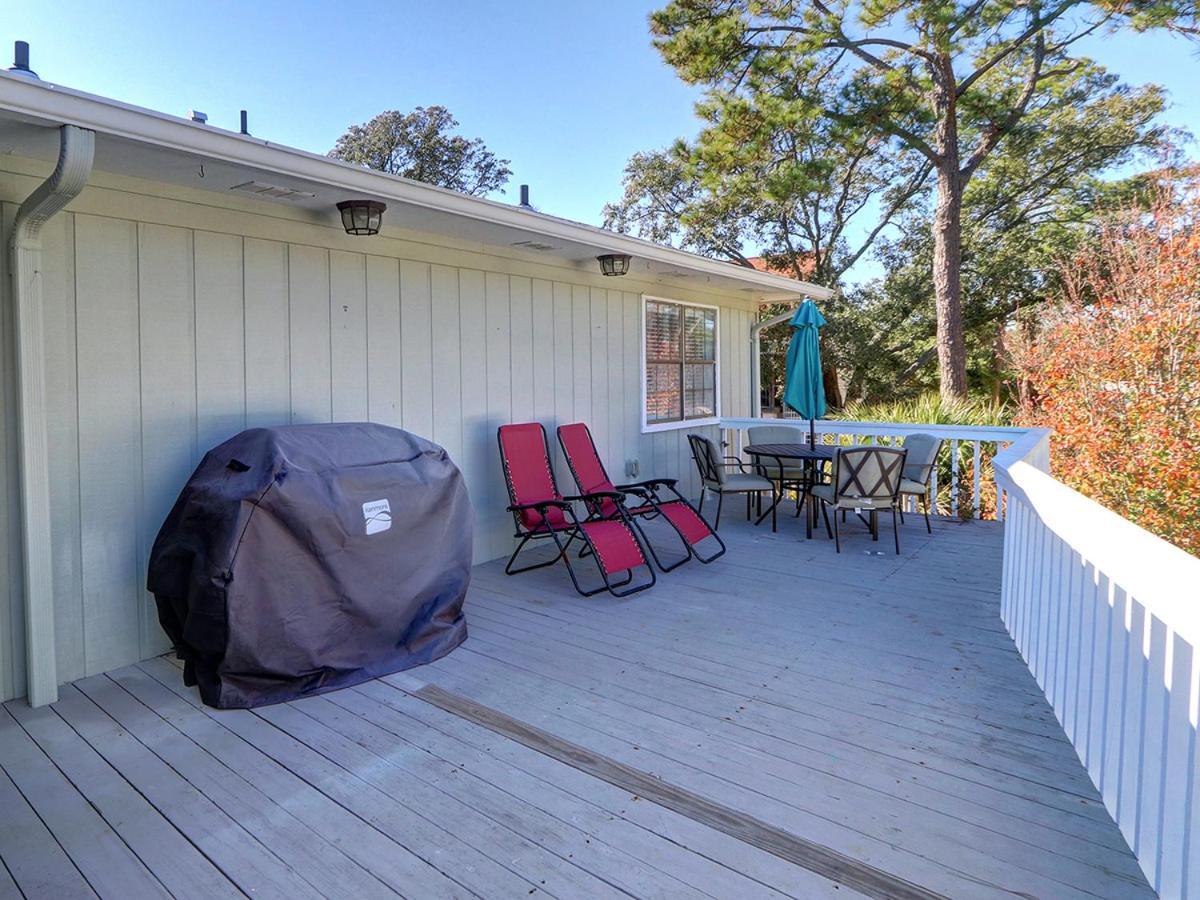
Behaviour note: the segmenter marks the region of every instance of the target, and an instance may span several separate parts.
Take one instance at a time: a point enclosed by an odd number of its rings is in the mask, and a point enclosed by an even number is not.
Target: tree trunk
[[[844,399],[841,388],[841,383],[837,367],[831,362],[823,361],[823,369],[822,373],[823,385],[826,396],[827,405],[832,408],[839,409],[844,405]]]
[[[966,353],[963,328],[961,279],[961,222],[963,186],[959,160],[954,77],[947,58],[940,77],[935,79],[933,103],[937,119],[935,148],[940,158],[937,167],[937,192],[933,228],[933,273],[937,318],[937,343],[941,397],[946,400],[965,399],[967,394]]]

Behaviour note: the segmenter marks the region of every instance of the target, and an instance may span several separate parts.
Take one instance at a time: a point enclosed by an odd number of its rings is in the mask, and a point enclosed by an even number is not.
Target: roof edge
[[[49,83],[22,78],[0,71],[0,107],[32,120],[73,125],[186,154],[202,155],[232,164],[246,165],[385,199],[391,199],[440,212],[519,229],[547,237],[588,244],[603,243],[609,250],[710,275],[731,278],[772,294],[829,299],[835,292],[825,287],[732,264],[596,227],[372,170],[299,149]]]

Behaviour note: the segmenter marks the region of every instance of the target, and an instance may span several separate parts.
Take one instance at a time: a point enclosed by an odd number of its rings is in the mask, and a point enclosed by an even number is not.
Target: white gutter
[[[754,324],[750,331],[752,365],[751,382],[751,401],[750,408],[753,418],[761,417],[761,330],[788,321],[795,315],[796,311],[792,310]]]
[[[55,172],[26,199],[16,214],[9,248],[15,318],[23,546],[27,690],[30,706],[40,706],[56,701],[58,683],[55,647],[46,408],[41,231],[45,223],[80,193],[90,177],[94,157],[95,133],[69,124],[60,127],[60,150]]]
[[[750,269],[580,223],[382,173],[290,147],[50,84],[0,73],[0,107],[30,120],[70,124],[195,157],[199,156],[323,184],[346,191],[503,226],[558,240],[631,255],[639,259],[710,276],[733,279],[758,289],[778,302],[806,296],[821,300],[833,296],[831,289],[766,272]]]

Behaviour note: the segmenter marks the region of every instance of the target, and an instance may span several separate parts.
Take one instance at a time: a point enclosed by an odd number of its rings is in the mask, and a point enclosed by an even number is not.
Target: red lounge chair
[[[566,498],[559,492],[553,475],[545,429],[540,423],[506,424],[498,429],[499,448],[516,528],[517,545],[505,569],[506,574],[512,575],[552,565],[562,558],[577,592],[584,596],[591,596],[605,589],[618,598],[652,587],[656,579],[637,534],[625,511],[622,495],[615,492]],[[603,582],[601,586],[586,591],[579,582],[568,551],[577,538],[585,545],[579,556],[590,554],[595,561]],[[513,567],[518,555],[530,540],[548,538],[555,543],[559,553],[549,560],[517,568]],[[604,519],[578,520],[572,505],[573,501],[581,501],[589,506],[605,502],[611,504],[612,515]],[[630,587],[638,567],[645,567],[648,576]]]
[[[725,554],[725,545],[700,514],[676,489],[677,479],[651,479],[631,484],[614,486],[601,461],[587,425],[583,423],[575,423],[557,428],[558,439],[582,496],[600,498],[587,501],[589,521],[613,519],[619,511],[637,525],[639,519],[652,519],[660,516],[671,525],[681,540],[685,554],[682,559],[668,566],[663,565],[653,544],[638,525],[638,529],[655,562],[663,572],[669,572],[693,557],[706,564]],[[609,498],[614,494],[634,497],[639,505],[626,509]],[[695,548],[710,538],[716,542],[717,549],[709,555],[703,555]]]

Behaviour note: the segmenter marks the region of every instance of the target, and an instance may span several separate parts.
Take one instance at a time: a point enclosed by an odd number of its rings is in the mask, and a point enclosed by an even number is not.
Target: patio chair
[[[900,495],[917,497],[921,499],[927,531],[932,533],[929,515],[929,484],[936,461],[944,443],[942,439],[926,433],[914,433],[904,438],[903,446],[907,453],[900,486]],[[899,515],[903,523],[903,507]]]
[[[621,493],[595,493],[569,497],[561,495],[554,478],[545,428],[537,422],[503,425],[498,430],[498,444],[516,529],[514,537],[519,541],[505,568],[506,575],[519,574],[552,565],[562,559],[577,593],[586,597],[607,590],[615,597],[624,597],[653,586],[657,578],[624,507]],[[586,591],[581,585],[568,552],[576,538],[584,544],[583,548],[594,560],[603,582],[601,586]],[[518,555],[531,540],[552,540],[559,552],[549,560],[514,568]],[[580,521],[572,504],[577,501],[592,505],[603,500],[612,501],[612,514],[609,518]],[[634,584],[635,570],[646,568],[646,577]]]
[[[666,574],[694,557],[706,565],[725,553],[725,545],[699,513],[676,489],[677,479],[663,478],[650,479],[631,484],[613,485],[600,459],[588,426],[581,422],[558,427],[557,436],[581,496],[600,494],[600,499],[587,503],[590,519],[612,519],[618,512],[620,507],[605,495],[616,493],[635,498],[637,505],[626,508],[626,512],[638,530],[656,565]],[[666,521],[678,535],[684,550],[684,557],[668,567],[662,564],[654,544],[641,528],[640,519],[650,520],[659,517]],[[711,538],[718,545],[714,552],[703,555],[695,548]]]
[[[902,473],[905,464],[906,450],[896,448],[872,446],[839,448],[834,457],[831,483],[813,486],[810,493],[821,501],[827,533],[831,529],[827,507],[834,507],[832,536],[835,540],[836,549],[840,554],[840,534],[837,511],[855,510],[861,519],[861,510],[869,511],[868,523],[873,540],[878,540],[878,512],[882,509],[890,509],[892,513],[896,553],[900,552],[897,517]]]
[[[761,507],[762,492],[767,491],[774,502],[775,484],[767,478],[747,472],[745,463],[737,457],[729,456],[722,458],[713,442],[708,437],[689,433],[688,438],[692,455],[700,476],[702,489],[698,512],[702,513],[704,503],[708,490],[718,495],[718,510],[713,526],[714,531],[719,529],[724,496],[728,494],[745,494],[747,498],[747,520],[751,518],[751,499],[757,495]],[[740,470],[732,474],[725,470],[736,467]],[[772,508],[772,527],[775,528],[775,512]]]
[[[807,489],[807,469],[801,465],[787,465],[778,460],[771,462],[769,457],[759,457],[758,462],[761,474],[778,483],[781,494],[789,489],[795,493],[796,505],[795,516],[799,516],[803,507],[802,501]],[[807,444],[809,435],[806,430],[784,426],[756,426],[746,429],[750,445],[761,444]],[[814,466],[814,476],[820,481],[823,476],[823,466]]]

